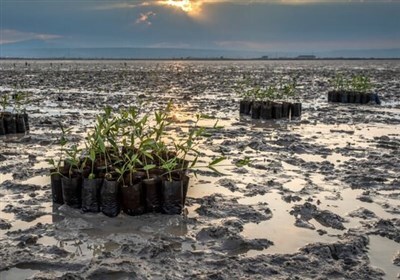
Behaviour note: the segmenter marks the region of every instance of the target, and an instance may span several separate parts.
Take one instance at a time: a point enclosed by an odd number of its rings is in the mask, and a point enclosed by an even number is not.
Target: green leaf
[[[100,136],[99,138],[98,136],[97,141],[99,145],[99,147],[102,153],[105,153],[106,150],[104,142],[102,138]]]
[[[222,173],[218,171],[218,170],[211,166],[208,166],[209,169],[221,176],[226,175]]]
[[[198,155],[200,155],[200,151],[199,151],[196,149],[192,148],[191,151]]]
[[[216,128],[219,121],[220,120],[217,120],[214,125],[213,128]]]
[[[90,149],[90,158],[92,162],[94,162],[96,157],[96,153],[94,149]]]
[[[142,151],[142,154],[146,157],[152,159],[150,160],[154,160],[153,156],[149,153],[144,151]]]
[[[118,146],[117,145],[115,141],[113,141],[115,140],[111,138],[107,140],[110,142],[110,143],[114,148]]]
[[[64,146],[68,143],[67,139],[63,136],[61,136],[60,141],[60,145],[63,146]]]
[[[227,158],[225,157],[221,157],[214,159],[210,164],[209,162],[209,166],[213,166],[221,162]]]
[[[197,155],[192,162],[189,168],[193,168],[196,164],[198,160],[198,157],[200,156]]]
[[[139,165],[143,165],[143,162],[138,158],[135,160],[137,161]],[[129,158],[129,157],[128,156],[128,158]]]
[[[155,145],[155,141],[154,140],[149,138],[149,139],[144,140],[141,144],[141,145],[146,147],[147,146],[153,146]]]
[[[152,169],[156,167],[156,165],[152,164],[150,164],[145,166],[144,165],[143,170],[147,171]]]

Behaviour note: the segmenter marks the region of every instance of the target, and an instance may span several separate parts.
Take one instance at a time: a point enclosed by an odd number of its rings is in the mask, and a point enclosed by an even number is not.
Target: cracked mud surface
[[[27,110],[31,118],[31,133],[0,138],[0,279],[308,279],[395,279],[399,276],[400,207],[400,63],[396,61],[232,62],[129,62],[66,62],[31,61],[27,67],[24,62],[6,61],[0,65],[0,91],[8,92],[18,83],[21,90],[29,94],[30,101]],[[83,214],[76,209],[52,204],[47,159],[52,157],[57,146],[58,121],[72,128],[74,141],[81,141],[93,124],[92,120],[105,104],[118,108],[144,102],[143,110],[150,111],[166,104],[171,97],[175,105],[174,120],[178,129],[184,129],[191,124],[195,113],[218,117],[221,128],[214,130],[212,135],[202,140],[201,149],[207,157],[221,152],[228,158],[226,167],[221,167],[225,177],[216,177],[207,171],[199,172],[197,178],[192,176],[186,204],[188,211],[187,217],[149,214],[133,217],[123,214],[111,219],[101,214]],[[266,84],[289,76],[298,78],[300,97],[303,103],[303,116],[300,120],[266,122],[254,121],[238,116],[238,98],[234,91],[235,81],[249,74],[259,83]],[[326,97],[329,81],[339,71],[345,74],[365,74],[373,80],[382,100],[383,105],[327,104]],[[248,166],[236,167],[234,163],[246,156],[253,160]],[[204,120],[203,125],[212,127],[216,120]]]

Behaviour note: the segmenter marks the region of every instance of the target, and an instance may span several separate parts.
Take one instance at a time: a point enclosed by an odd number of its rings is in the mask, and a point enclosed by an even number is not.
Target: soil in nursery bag
[[[370,100],[370,98],[369,93],[361,93],[361,104],[367,104]]]
[[[287,102],[284,102],[282,105],[282,118],[288,118],[289,116],[290,108],[291,104]]]
[[[162,212],[166,214],[175,215],[181,214],[185,204],[185,201],[188,188],[189,181],[189,177],[183,176],[181,180],[177,181],[171,180],[173,181],[164,180],[162,183]]]
[[[251,109],[252,111],[253,102],[249,101],[248,100],[247,105],[245,109],[245,113],[246,115],[250,115]]]
[[[0,135],[4,135],[6,134],[6,130],[5,129],[3,117],[0,117]]]
[[[50,177],[51,181],[52,199],[53,203],[62,204],[64,204],[62,187],[62,183],[61,181],[62,175],[58,174],[60,173],[55,173],[56,171],[54,168],[52,171],[51,169],[51,173]]]
[[[302,112],[302,104],[300,103],[295,103],[291,104],[291,116],[294,117],[300,117]]]
[[[17,127],[15,115],[11,114],[5,114],[4,117],[4,123],[6,134],[16,134],[17,132]]]
[[[372,102],[377,104],[381,104],[380,100],[377,94],[375,93],[368,93],[352,91],[330,91],[332,92],[328,92],[328,101],[331,102],[347,103],[366,104]]]
[[[123,212],[129,215],[140,215],[145,213],[145,209],[144,192],[142,182],[140,176],[136,176],[131,183],[127,182],[121,187],[122,207]]]
[[[341,91],[343,92],[340,92],[340,102],[343,103],[348,103],[348,99],[349,93],[345,91]]]
[[[16,121],[17,133],[25,133],[26,129],[25,128],[25,122],[24,115],[21,114],[17,114],[16,117]]]
[[[381,102],[379,97],[377,93],[370,93],[370,101],[368,102],[373,102],[379,105],[381,105]]]
[[[144,179],[142,182],[145,194],[146,210],[149,212],[160,212],[161,210],[161,197],[162,181],[160,177],[155,177],[148,179]]]
[[[252,119],[258,119],[260,118],[261,108],[261,104],[258,102],[254,102],[251,110],[251,115]]]
[[[240,104],[239,112],[240,110],[240,114],[244,114],[245,112],[245,103],[242,99],[242,101],[240,101],[239,106]]]
[[[354,103],[361,103],[361,97],[360,93],[354,92]]]
[[[270,102],[266,102],[262,104],[261,109],[260,118],[265,120],[272,119],[272,106]]]
[[[337,91],[333,92],[332,102],[341,102],[341,92]]]
[[[25,124],[25,130],[28,131],[30,130],[29,121],[29,117],[27,113],[24,113],[23,116]]]
[[[272,106],[272,115],[273,119],[278,119],[282,118],[282,104],[274,103]]]
[[[106,216],[113,217],[117,216],[120,212],[119,191],[119,182],[115,180],[108,180],[104,179],[100,194],[101,205],[101,209],[102,213],[106,215]]]
[[[250,101],[245,100],[247,101],[241,101],[242,106],[241,104],[241,106],[243,111],[243,114],[248,115],[250,114],[252,107],[252,102]]]
[[[81,203],[82,185],[82,181],[80,176],[70,178],[66,177],[62,177],[61,179],[62,187],[63,199],[65,204],[73,208],[81,208]]]
[[[328,92],[328,101],[331,102],[339,102],[339,99],[340,93],[336,91],[332,91]]]
[[[355,99],[356,93],[354,92],[349,92],[348,95],[348,103],[355,103]]]
[[[100,192],[103,181],[104,180],[100,178],[92,179],[85,178],[83,179],[82,190],[82,211],[85,212],[93,212],[95,213],[100,211]]]

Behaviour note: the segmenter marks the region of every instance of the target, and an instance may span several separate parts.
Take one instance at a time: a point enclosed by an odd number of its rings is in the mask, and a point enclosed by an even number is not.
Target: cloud
[[[98,6],[94,9],[104,10],[109,9],[115,9],[136,8],[145,6],[160,5],[181,6],[187,7],[191,5],[199,5],[213,3],[221,3],[244,4],[253,4],[257,3],[264,4],[272,3],[281,4],[293,4],[316,3],[386,3],[396,2],[398,0],[149,0],[145,1],[141,0],[133,0],[129,1],[115,1],[115,3]]]
[[[29,32],[25,32],[11,29],[0,29],[0,45],[13,43],[31,40],[40,40],[44,41],[56,39],[60,38],[63,36],[51,34],[45,34]]]
[[[102,5],[94,7],[93,9],[96,10],[105,10],[124,9],[132,9],[149,6],[152,4],[156,4],[155,3],[151,3],[146,1],[137,3],[136,1],[134,2],[130,1],[132,2],[120,2],[109,4]]]
[[[150,12],[142,13],[140,13],[140,15],[138,19],[136,20],[136,24],[143,24],[150,25],[152,24],[150,20],[150,18],[155,16],[157,14],[151,11]]]

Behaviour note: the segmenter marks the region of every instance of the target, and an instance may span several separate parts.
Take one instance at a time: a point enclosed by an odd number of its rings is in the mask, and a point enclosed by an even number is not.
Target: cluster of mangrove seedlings
[[[110,217],[115,217],[122,211],[129,215],[138,215],[148,212],[161,212],[167,214],[180,214],[184,206],[189,183],[188,171],[203,167],[208,168],[216,172],[215,166],[225,158],[217,158],[203,166],[196,165],[201,152],[196,149],[206,128],[198,126],[199,115],[196,122],[182,137],[174,137],[166,131],[171,131],[171,124],[169,116],[171,103],[165,109],[157,111],[153,115],[145,114],[139,114],[137,109],[131,108],[114,114],[110,108],[106,108],[104,114],[98,116],[93,131],[89,132],[82,147],[68,141],[70,130],[61,127],[62,133],[59,141],[60,145],[58,155],[48,162],[54,167],[51,171],[51,182],[53,202],[61,204],[65,203],[74,208],[81,208],[83,212],[101,212]]]
[[[24,133],[29,130],[29,119],[28,115],[22,105],[24,101],[25,97],[23,93],[19,92],[10,96],[5,93],[1,93],[1,100],[0,100],[2,111],[0,111],[0,135],[13,134],[20,133]]]
[[[271,119],[292,118],[300,117],[302,112],[302,104],[298,100],[296,93],[296,82],[288,83],[281,83],[278,85],[271,85],[268,87],[255,86],[250,86],[247,81],[238,85],[238,91],[241,98],[240,103],[240,114],[250,115],[252,119],[262,119],[267,120]]]
[[[365,76],[355,76],[350,79],[346,79],[339,75],[334,78],[332,82],[334,90],[328,92],[328,102],[351,103],[357,103],[361,104],[374,103],[379,104],[381,103],[378,94],[370,92],[371,90],[371,83],[369,78]]]

